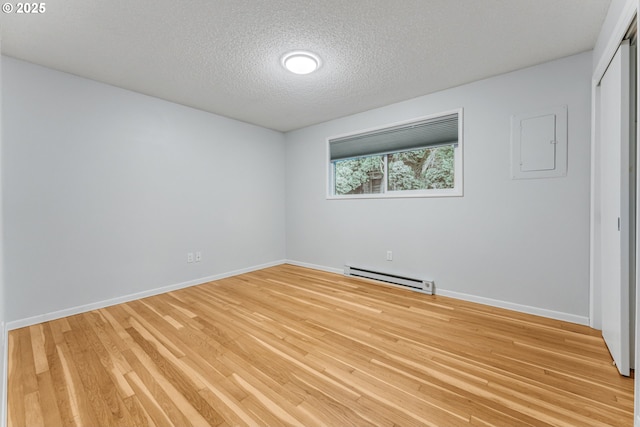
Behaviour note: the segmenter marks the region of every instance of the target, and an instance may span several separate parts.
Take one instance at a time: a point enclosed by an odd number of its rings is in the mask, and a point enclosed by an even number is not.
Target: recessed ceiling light
[[[299,51],[287,53],[282,59],[282,63],[285,68],[293,73],[302,75],[311,73],[317,70],[320,65],[320,61],[318,57],[310,52]]]

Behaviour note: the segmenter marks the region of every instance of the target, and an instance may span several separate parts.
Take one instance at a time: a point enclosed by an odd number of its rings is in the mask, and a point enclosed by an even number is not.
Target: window
[[[462,110],[453,111],[371,130],[328,139],[329,163],[329,198],[412,197],[462,196]]]

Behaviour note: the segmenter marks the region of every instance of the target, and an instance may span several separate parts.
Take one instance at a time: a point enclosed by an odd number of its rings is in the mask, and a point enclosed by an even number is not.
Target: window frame
[[[463,161],[464,145],[463,124],[464,120],[462,107],[455,109],[418,117],[361,130],[331,136],[326,139],[326,155],[325,159],[326,181],[326,198],[330,200],[355,199],[378,199],[411,198],[454,197],[463,197]],[[384,192],[380,193],[339,195],[334,194],[335,186],[335,164],[331,160],[331,150],[330,141],[335,139],[349,137],[399,126],[403,126],[426,120],[434,119],[454,114],[458,114],[458,141],[454,149],[454,188],[448,189],[395,190],[388,190],[388,174],[387,155],[412,150],[400,150],[381,153],[374,153],[370,155],[383,155],[384,171],[383,187]]]

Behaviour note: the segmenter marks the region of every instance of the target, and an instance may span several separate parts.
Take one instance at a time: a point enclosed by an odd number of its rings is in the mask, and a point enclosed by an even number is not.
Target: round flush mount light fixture
[[[283,66],[288,70],[293,73],[302,75],[311,73],[317,70],[320,65],[320,60],[318,56],[309,52],[303,51],[294,51],[283,56],[282,61]]]

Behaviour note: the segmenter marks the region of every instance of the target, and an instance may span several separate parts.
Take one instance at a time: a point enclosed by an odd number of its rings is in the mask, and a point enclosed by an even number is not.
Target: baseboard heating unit
[[[359,267],[350,266],[346,265],[344,269],[344,275],[349,276],[367,278],[405,287],[409,289],[432,295],[434,294],[434,281],[409,277],[402,275],[387,273]]]

